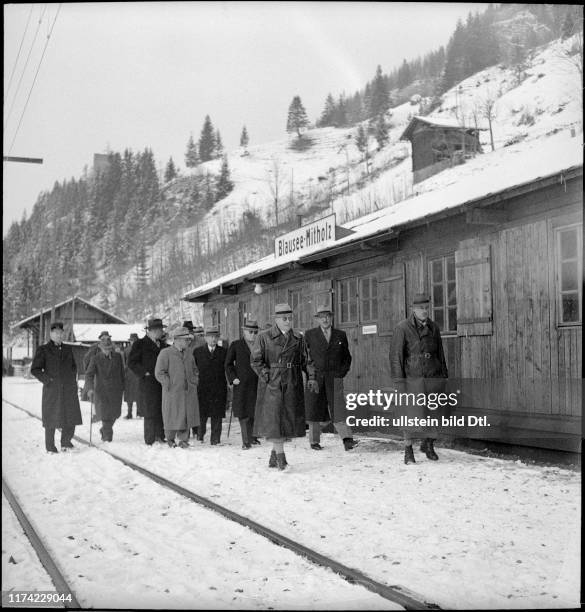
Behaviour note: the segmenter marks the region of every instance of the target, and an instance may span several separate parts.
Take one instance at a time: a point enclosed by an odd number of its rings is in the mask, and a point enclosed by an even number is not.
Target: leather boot
[[[414,456],[412,444],[405,447],[404,462],[405,464],[416,463]]]
[[[439,459],[434,449],[434,440],[430,438],[425,438],[421,444],[420,448],[421,452],[424,452],[426,456],[429,460],[436,461]]]
[[[351,450],[359,444],[359,441],[355,440],[352,438],[344,438],[343,440],[343,444],[346,451],[350,451]]]
[[[276,454],[276,458],[279,471],[280,470],[284,470],[288,464],[284,453],[278,453],[280,454]]]
[[[276,468],[277,466],[277,456],[275,451],[273,450],[272,449],[271,453],[268,466],[271,468]]]

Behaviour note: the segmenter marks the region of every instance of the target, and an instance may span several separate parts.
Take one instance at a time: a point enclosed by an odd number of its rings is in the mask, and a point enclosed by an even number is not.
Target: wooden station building
[[[347,333],[354,360],[345,382],[345,393],[392,389],[388,356],[394,328],[409,312],[413,294],[423,291],[431,295],[431,318],[440,325],[448,365],[450,388],[461,390],[459,414],[486,414],[492,427],[488,433],[470,427],[462,437],[476,437],[529,446],[580,451],[582,400],[582,307],[583,265],[582,154],[578,140],[564,133],[483,155],[443,173],[439,186],[337,228],[332,215],[275,239],[275,253],[186,293],[184,300],[204,303],[204,323],[219,325],[223,338],[229,342],[239,337],[241,324],[248,314],[258,319],[261,327],[271,322],[275,303],[288,302],[294,309],[294,327],[302,331],[316,325],[315,306],[328,298],[334,312],[334,325]],[[367,407],[366,414],[378,414],[376,406]]]

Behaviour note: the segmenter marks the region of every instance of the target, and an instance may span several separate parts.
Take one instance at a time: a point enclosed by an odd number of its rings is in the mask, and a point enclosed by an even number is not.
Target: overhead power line
[[[20,88],[32,51],[34,47],[41,23],[47,8],[46,4],[38,22],[36,31],[23,68],[21,74],[10,108],[7,114],[4,119],[4,132],[6,132],[6,128],[8,120],[10,116],[19,92]]]
[[[23,118],[25,113],[38,75],[42,64],[49,41],[52,35],[53,30],[59,14],[62,4],[60,3],[59,5],[49,33],[47,36],[44,48],[30,89],[21,115],[13,138],[8,152],[10,154],[22,123]]]
[[[22,36],[16,58],[12,69],[7,88],[4,95],[5,99],[8,97],[12,81],[20,55],[25,37],[28,30],[28,28],[32,14],[34,5],[31,4],[31,6],[25,28],[24,32]]]

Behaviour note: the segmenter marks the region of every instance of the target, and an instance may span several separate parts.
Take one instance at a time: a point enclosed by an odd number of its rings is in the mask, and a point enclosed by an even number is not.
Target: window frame
[[[428,259],[428,286],[430,289],[431,306],[429,316],[434,322],[438,324],[435,317],[435,310],[442,310],[444,326],[440,327],[441,335],[446,336],[452,335],[456,337],[457,333],[457,277],[455,255],[455,251],[432,257]],[[439,284],[434,282],[433,269],[433,264],[439,260],[441,263],[441,273],[442,275],[441,284],[443,295],[443,302],[441,306],[435,305],[435,298],[434,287]],[[450,306],[448,302],[449,292],[449,282],[454,282],[455,296],[455,302]],[[454,311],[455,319],[455,329],[449,329],[449,310]],[[448,259],[452,259],[453,273],[453,279],[450,281],[448,277]]]
[[[557,326],[562,328],[580,326],[582,325],[583,289],[582,279],[583,277],[583,227],[582,223],[572,223],[572,224],[557,226],[554,228],[555,254],[555,274],[556,278],[555,297],[557,309],[557,313],[556,320]],[[573,261],[577,261],[577,290],[562,290],[562,264]],[[562,260],[562,247],[561,234],[568,231],[574,231],[576,235],[577,245],[577,250],[576,257],[572,259]],[[568,294],[577,294],[578,300],[578,321],[563,321],[563,295]]]

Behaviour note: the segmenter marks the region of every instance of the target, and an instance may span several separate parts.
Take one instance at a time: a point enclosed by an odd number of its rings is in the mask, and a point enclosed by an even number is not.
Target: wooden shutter
[[[490,245],[475,245],[470,247],[460,248],[455,254],[457,309],[457,336],[484,335],[492,335],[492,305],[491,260]]]
[[[399,322],[405,319],[407,315],[406,310],[405,273],[404,263],[400,262],[391,266],[387,273],[383,272],[378,278],[378,336],[388,336],[392,334]]]

